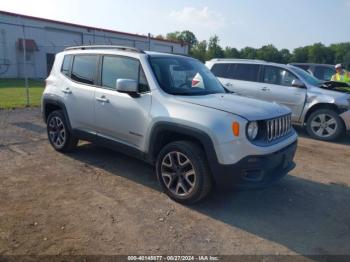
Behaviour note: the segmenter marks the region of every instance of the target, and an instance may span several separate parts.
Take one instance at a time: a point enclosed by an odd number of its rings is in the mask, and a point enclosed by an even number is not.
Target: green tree
[[[301,47],[294,49],[292,56],[292,60],[293,62],[306,63],[308,60],[308,47]]]
[[[198,41],[194,33],[188,30],[181,31],[183,32],[178,31],[167,33],[166,38],[167,40],[174,41],[183,42],[188,44],[190,49],[195,45],[199,42]]]
[[[344,55],[343,60],[343,62],[342,63],[345,68],[349,70],[350,70],[350,50]]]
[[[207,60],[207,42],[205,40],[196,44],[192,47],[190,51],[190,55],[204,62]]]
[[[257,50],[254,48],[250,47],[246,47],[244,48],[240,51],[240,55],[242,59],[256,59],[257,54]]]
[[[186,31],[182,31],[179,36],[179,40],[185,42],[189,44],[190,48],[198,43],[198,41],[194,33],[188,30],[184,30]]]
[[[280,50],[281,59],[281,63],[282,63],[286,64],[291,62],[292,56],[292,55],[288,49],[284,49]]]
[[[219,44],[220,41],[218,36],[214,35],[215,36],[210,37],[208,45],[207,53],[207,57],[209,60],[213,58],[223,58],[224,56],[224,52],[222,48]]]
[[[178,31],[174,31],[176,32],[171,32],[166,34],[166,39],[172,41],[180,41],[179,37],[181,33]]]
[[[240,52],[235,48],[230,47],[226,47],[224,50],[224,57],[227,58],[240,58]]]
[[[334,57],[333,64],[335,64],[342,63],[345,68],[350,69],[350,42],[348,42],[346,43],[331,44],[329,48],[333,51]]]
[[[271,45],[268,45],[264,46],[257,50],[256,57],[259,59],[271,62],[275,62],[279,63],[282,62],[282,57],[280,53],[277,48],[270,44]]]
[[[334,56],[332,50],[326,47],[321,43],[317,43],[313,45],[308,47],[308,62],[315,63],[332,63],[334,60]]]

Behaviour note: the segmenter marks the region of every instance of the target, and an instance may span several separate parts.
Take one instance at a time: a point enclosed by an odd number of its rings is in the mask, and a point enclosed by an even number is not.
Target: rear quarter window
[[[61,73],[67,76],[68,77],[70,77],[70,70],[72,63],[73,59],[73,55],[65,55],[63,61],[61,69]]]

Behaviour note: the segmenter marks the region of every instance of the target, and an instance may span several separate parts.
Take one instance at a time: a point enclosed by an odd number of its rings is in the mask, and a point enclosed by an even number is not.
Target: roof
[[[334,65],[328,64],[312,63],[296,63],[292,62],[294,63],[290,63],[288,64],[295,65],[301,65],[316,66],[321,66],[330,67],[334,68]]]
[[[62,53],[77,54],[89,53],[96,54],[112,54],[116,52],[126,52],[134,56],[145,54],[150,56],[153,57],[184,57],[192,59],[195,59],[193,58],[183,54],[166,53],[151,51],[145,51],[135,48],[126,46],[106,45],[88,45],[86,46],[74,46],[66,48]]]
[[[226,62],[233,62],[231,61],[238,62],[267,62],[263,60],[253,59],[247,59],[231,58],[215,58],[209,61],[217,62],[221,62],[219,61]]]
[[[214,64],[236,63],[243,64],[248,64],[263,65],[276,66],[284,68],[293,67],[295,67],[294,66],[290,64],[286,64],[271,62],[266,61],[262,60],[250,59],[213,59],[209,61],[207,61],[207,63]]]
[[[86,29],[90,30],[94,30],[109,33],[114,33],[123,35],[128,36],[138,37],[148,39],[148,36],[130,33],[124,32],[108,29],[94,27],[77,24],[73,23],[65,22],[54,20],[43,18],[15,13],[0,10],[0,14],[16,17],[20,17],[39,21],[44,22],[54,23],[62,25],[77,27]],[[152,41],[153,40],[170,43],[183,45],[187,45],[189,44],[185,42],[173,41],[151,37]]]

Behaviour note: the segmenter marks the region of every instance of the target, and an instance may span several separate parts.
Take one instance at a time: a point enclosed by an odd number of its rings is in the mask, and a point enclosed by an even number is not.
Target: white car
[[[69,48],[63,52],[57,54],[51,74],[47,79],[42,102],[43,119],[47,125],[48,139],[55,150],[63,152],[73,149],[80,139],[98,143],[138,158],[155,165],[158,178],[163,189],[168,196],[181,203],[189,204],[198,201],[207,195],[214,184],[225,186],[263,187],[277,181],[295,167],[293,160],[297,144],[297,135],[291,125],[291,112],[286,107],[234,95],[226,91],[214,75],[200,62],[192,58],[169,54],[146,52],[131,48],[114,46],[85,46]]]
[[[305,126],[309,135],[316,139],[329,141],[337,138],[347,130],[350,130],[350,93],[345,90],[335,88],[317,79],[303,70],[292,65],[279,64],[256,60],[224,59],[214,59],[206,63],[207,66],[227,89],[240,95],[265,101],[278,103],[289,107],[292,111],[292,122],[297,125]]]

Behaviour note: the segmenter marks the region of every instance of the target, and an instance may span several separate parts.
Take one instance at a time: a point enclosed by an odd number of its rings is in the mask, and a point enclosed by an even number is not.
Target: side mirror
[[[121,93],[125,93],[130,95],[134,97],[137,96],[138,96],[138,83],[136,80],[128,79],[117,79],[116,82],[116,90]]]
[[[299,79],[296,79],[292,81],[292,86],[294,87],[305,88],[304,82],[303,84]]]

